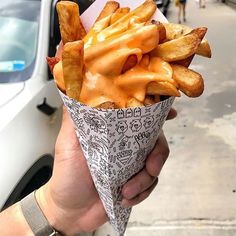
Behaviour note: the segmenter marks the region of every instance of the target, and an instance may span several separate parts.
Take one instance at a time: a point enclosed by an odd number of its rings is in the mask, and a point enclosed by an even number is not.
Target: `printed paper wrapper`
[[[60,92],[62,98],[74,122],[76,128],[76,132],[79,140],[90,171],[96,188],[102,201],[110,222],[118,235],[123,235],[125,231],[131,211],[131,209],[122,208],[120,204],[122,199],[121,190],[122,186],[134,175],[140,171],[144,167],[146,157],[154,147],[156,141],[174,100],[172,97],[164,101],[154,105],[140,108],[131,108],[112,110],[95,109],[75,101],[69,98]],[[107,0],[96,0],[82,16],[82,20],[86,29],[90,28],[105,4]],[[143,0],[130,1],[118,0],[122,6],[128,6],[132,9],[138,6],[144,2]],[[166,22],[166,20],[158,10],[153,18]]]
[[[95,109],[79,103],[61,93],[62,98],[75,124],[78,137],[95,185],[103,204],[112,226],[118,233],[118,235],[123,235],[130,215],[131,209],[122,208],[120,204],[121,200],[121,188],[130,178],[144,167],[146,157],[153,148],[175,98],[172,97],[157,104],[151,106],[139,108],[110,110]]]

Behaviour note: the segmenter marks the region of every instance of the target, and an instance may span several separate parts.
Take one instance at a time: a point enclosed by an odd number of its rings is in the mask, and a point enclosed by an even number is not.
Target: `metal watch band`
[[[22,199],[20,203],[23,214],[26,220],[35,236],[60,236],[61,234],[51,227],[43,213],[38,204],[35,197],[35,192],[32,192],[31,194]]]

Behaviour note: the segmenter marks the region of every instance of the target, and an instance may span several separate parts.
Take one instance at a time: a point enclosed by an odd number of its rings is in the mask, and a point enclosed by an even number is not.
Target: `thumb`
[[[59,136],[64,136],[66,138],[67,136],[67,138],[71,136],[71,135],[75,135],[75,130],[73,122],[68,111],[67,110],[67,109],[64,105],[63,110],[62,123],[61,128],[59,134]]]
[[[71,156],[67,154],[71,154],[75,152],[76,151],[80,150],[80,147],[79,142],[77,138],[73,122],[66,108],[64,106],[63,108],[63,115],[61,128],[58,136],[55,149],[56,159],[67,158],[67,159]]]

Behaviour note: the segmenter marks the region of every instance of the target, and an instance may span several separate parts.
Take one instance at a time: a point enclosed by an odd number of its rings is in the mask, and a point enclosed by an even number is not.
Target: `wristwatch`
[[[62,234],[61,234],[54,229],[49,223],[46,218],[38,204],[36,199],[35,196],[35,192],[33,192],[20,201],[20,207],[21,205],[22,212],[27,222],[35,236],[62,236]]]

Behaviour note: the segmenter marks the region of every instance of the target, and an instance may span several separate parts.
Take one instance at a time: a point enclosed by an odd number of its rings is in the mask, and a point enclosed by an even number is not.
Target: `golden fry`
[[[195,54],[185,59],[173,62],[175,64],[181,65],[187,67],[187,69],[190,65],[195,55]]]
[[[69,97],[79,101],[80,93],[82,88],[83,78],[83,71],[84,65],[83,60],[84,54],[83,45],[84,47],[83,41],[76,41],[74,42],[70,42],[66,44],[65,43],[64,49],[62,55],[62,62],[64,78],[65,85],[66,89],[66,93]]]
[[[173,62],[173,63],[181,65],[186,67],[190,67],[189,66],[191,63],[195,55],[196,54],[194,54],[189,57],[182,60],[180,60]],[[198,36],[201,41],[204,37],[207,31],[207,28],[203,27],[202,27],[195,29],[190,32],[190,33],[194,33],[198,35]],[[201,46],[202,42],[201,43],[197,49],[196,53],[197,55],[197,51],[202,48]],[[207,52],[203,47],[202,53],[207,53]],[[207,45],[209,45],[208,42]],[[209,53],[209,50],[208,51]]]
[[[177,88],[172,84],[168,82],[152,82],[148,84],[147,90],[147,94],[150,95],[164,95],[171,96],[180,97],[180,94]]]
[[[189,27],[181,24],[167,23],[163,23],[164,26],[166,30],[166,38],[168,41],[171,40],[176,39],[185,35],[191,32],[193,30]]]
[[[196,54],[200,55],[204,57],[211,58],[212,54],[210,46],[207,40],[203,40],[199,46],[196,52]]]
[[[201,95],[203,93],[204,89],[204,82],[202,76],[198,73],[183,66],[174,64],[171,64],[171,66],[173,70],[173,78],[178,84],[180,90],[185,94],[190,97],[197,97]]]
[[[130,8],[126,7],[127,8],[121,8],[117,9],[115,13],[112,14],[110,24],[113,24],[114,23],[121,18],[130,12]]]
[[[171,40],[178,38],[191,32],[193,30],[189,27],[184,25],[171,23],[163,23],[164,26],[166,30],[166,36],[168,41]],[[211,49],[209,44],[207,40],[202,40],[202,41],[198,48],[196,52],[196,54],[206,57],[211,58]],[[205,33],[202,38],[201,36],[201,39],[203,39]]]
[[[129,30],[124,33],[119,37],[108,40],[104,40],[103,42],[98,43],[92,47],[86,48],[85,51],[86,51],[85,58],[85,62],[87,62],[102,56],[112,51],[113,50],[117,50],[122,49],[125,45],[129,45],[131,50],[133,47],[133,49],[137,48],[141,50],[140,52],[144,54],[149,52],[155,48],[157,44],[156,38],[157,34],[157,29],[156,25],[149,25],[145,26],[141,26],[138,28],[134,30],[134,29]],[[141,40],[137,40],[138,37]]]
[[[102,31],[97,35],[97,38],[103,38],[103,40],[104,40],[113,36],[121,33],[127,30],[130,24],[131,19],[134,17],[141,23],[148,21],[155,12],[156,10],[156,5],[153,0],[150,0],[146,1],[140,6],[134,10],[130,12],[110,26]]]
[[[86,35],[86,32],[82,24],[79,14],[79,6],[75,3],[68,1],[62,1],[57,3],[56,8],[58,13],[60,28],[61,36],[63,44],[66,44],[67,42],[71,42],[75,41],[80,40]]]
[[[113,102],[107,101],[109,102],[105,102],[101,104],[98,106],[97,107],[97,108],[104,109],[115,109],[116,107],[115,103]]]
[[[191,32],[193,33],[188,34],[176,39],[160,44],[153,50],[151,54],[152,56],[156,56],[162,58],[164,61],[171,62],[185,59],[187,58],[195,53],[201,41],[197,33]]]
[[[158,30],[159,34],[159,43],[161,43],[165,42],[167,38],[166,35],[166,30],[164,25],[162,25],[164,24],[158,21],[152,20],[152,23],[157,25]]]
[[[118,2],[114,1],[108,1],[106,4],[98,17],[95,22],[97,22],[112,14],[113,13],[115,13],[118,8],[119,10],[120,4]]]
[[[127,102],[127,106],[126,104],[127,108],[131,108],[140,107],[144,106],[144,104],[137,100],[138,99],[132,98]]]

